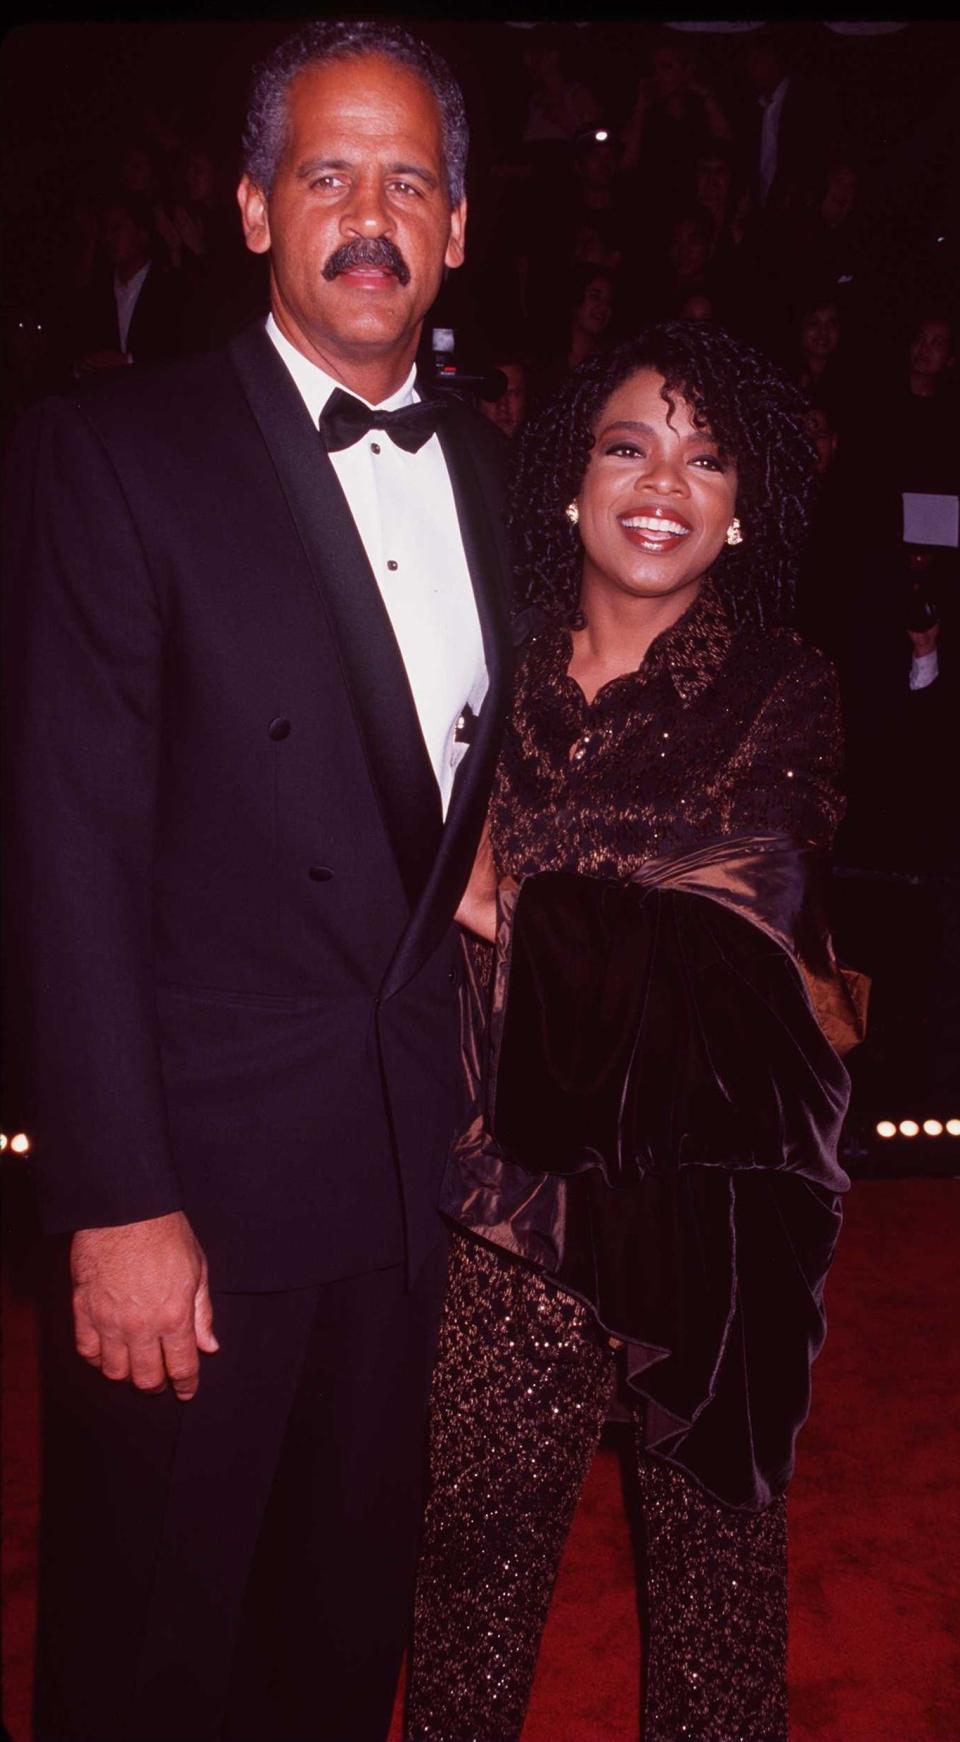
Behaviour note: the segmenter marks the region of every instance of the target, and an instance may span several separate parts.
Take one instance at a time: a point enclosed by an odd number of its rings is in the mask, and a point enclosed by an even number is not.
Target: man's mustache
[[[402,287],[410,283],[410,272],[398,248],[388,237],[370,238],[357,238],[341,246],[330,257],[323,269],[323,277],[330,282],[344,272],[362,266],[377,268],[391,272]]]

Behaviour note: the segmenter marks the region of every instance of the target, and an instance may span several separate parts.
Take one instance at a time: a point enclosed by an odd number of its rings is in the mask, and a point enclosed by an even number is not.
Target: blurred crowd
[[[441,349],[446,371],[511,441],[568,370],[654,317],[717,321],[775,355],[805,393],[819,461],[818,501],[798,602],[798,626],[837,661],[848,719],[850,808],[838,850],[851,876],[838,897],[838,927],[868,970],[893,900],[906,901],[898,931],[906,967],[925,999],[924,1095],[938,1113],[959,1073],[960,814],[953,767],[960,723],[957,329],[960,278],[956,203],[958,53],[919,70],[912,26],[846,41],[827,26],[767,26],[721,34],[663,26],[425,26],[465,84],[474,136],[468,266],[447,281],[424,333],[424,368]],[[265,262],[244,250],[235,199],[237,144],[205,124],[203,99],[186,105],[168,88],[126,105],[97,160],[42,213],[21,214],[24,257],[36,262],[6,295],[4,429],[31,399],[114,370],[135,369],[224,341],[267,306]]]

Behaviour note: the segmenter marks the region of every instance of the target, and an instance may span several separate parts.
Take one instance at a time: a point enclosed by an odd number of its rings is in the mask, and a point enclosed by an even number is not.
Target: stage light
[[[905,1137],[912,1138],[919,1134],[920,1127],[916,1121],[911,1119],[907,1119],[900,1121],[899,1128],[900,1134]]]
[[[929,1136],[934,1137],[943,1134],[944,1128],[942,1122],[934,1118],[928,1118],[923,1121],[923,1132]]]
[[[892,1121],[886,1120],[881,1120],[876,1127],[876,1132],[879,1137],[887,1139],[895,1137],[897,1133],[897,1127]]]
[[[8,1140],[5,1133],[0,1132],[0,1153],[4,1152],[8,1145]]]
[[[30,1139],[26,1134],[21,1132],[13,1135],[9,1141],[10,1150],[19,1155],[23,1155],[29,1153],[31,1146]]]
[[[601,143],[607,142],[609,138],[609,134],[607,130],[603,129],[597,129],[594,133],[594,138],[596,142]]]
[[[960,1119],[948,1119],[946,1122],[946,1132],[952,1136],[960,1136]]]

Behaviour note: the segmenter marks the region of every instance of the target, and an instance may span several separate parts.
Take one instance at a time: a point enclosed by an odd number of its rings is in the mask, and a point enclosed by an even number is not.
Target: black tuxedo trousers
[[[409,1289],[400,1266],[299,1291],[213,1296],[220,1353],[204,1359],[199,1393],[188,1405],[110,1383],[79,1360],[72,1347],[65,1253],[57,1241],[45,1318],[44,1502],[41,1525],[39,1641],[34,1742],[384,1742],[407,1634],[425,1482],[424,1421],[445,1264],[443,1240]]]
[[[240,1627],[253,1665],[271,1606],[256,1603],[259,1564],[304,1597],[305,1629],[280,1629],[302,1667],[313,1639],[332,1711],[344,1705],[335,1665],[350,1666],[356,1597],[319,1605],[347,1580],[345,1539],[372,1581],[379,1538],[385,1621],[370,1613],[368,1633],[386,1643],[356,1656],[352,1680],[378,1709],[396,1663],[412,1564],[426,1377],[439,1282],[437,1186],[461,1108],[457,1021],[459,943],[452,919],[481,831],[509,685],[505,555],[499,529],[500,439],[487,423],[459,406],[443,419],[442,436],[492,682],[444,822],[401,656],[341,488],[285,366],[259,327],[219,354],[125,377],[31,411],[13,444],[6,494],[7,801],[9,950],[17,1044],[16,1117],[30,1128],[46,1224],[54,1235],[185,1211],[208,1257],[222,1351],[205,1362],[200,1398],[185,1406],[112,1387],[64,1351],[63,1255],[60,1251],[60,1331],[52,1337],[41,1690],[42,1742],[99,1742],[114,1664],[68,1643],[82,1607],[125,1616],[124,1697],[139,1700],[137,1724],[164,1710],[158,1689],[181,1685],[201,1742],[221,1734]],[[308,1731],[365,1742],[379,1721],[357,1711],[357,1728]],[[272,1742],[295,1742],[301,1731],[268,1721],[249,1695]]]

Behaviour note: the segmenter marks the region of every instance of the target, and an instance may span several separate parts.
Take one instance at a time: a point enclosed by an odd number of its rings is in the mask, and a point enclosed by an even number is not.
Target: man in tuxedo
[[[149,203],[140,196],[123,192],[108,198],[100,214],[100,230],[105,256],[105,271],[96,275],[90,287],[72,300],[66,323],[71,335],[71,359],[76,374],[143,363],[166,362],[183,353],[183,293],[178,274],[154,259],[154,233]]]
[[[444,272],[464,258],[466,126],[461,95],[444,62],[394,26],[315,23],[281,46],[258,73],[249,114],[239,201],[248,247],[271,258],[271,317],[218,352],[95,386],[29,412],[14,448],[10,503],[10,876],[18,1012],[35,1062],[34,1155],[52,1241],[37,1742],[383,1742],[408,1620],[420,1512],[426,1396],[445,1262],[435,1198],[459,1112],[457,908],[481,832],[508,686],[507,567],[499,521],[500,438],[477,413],[421,395],[413,372],[419,334]]]

